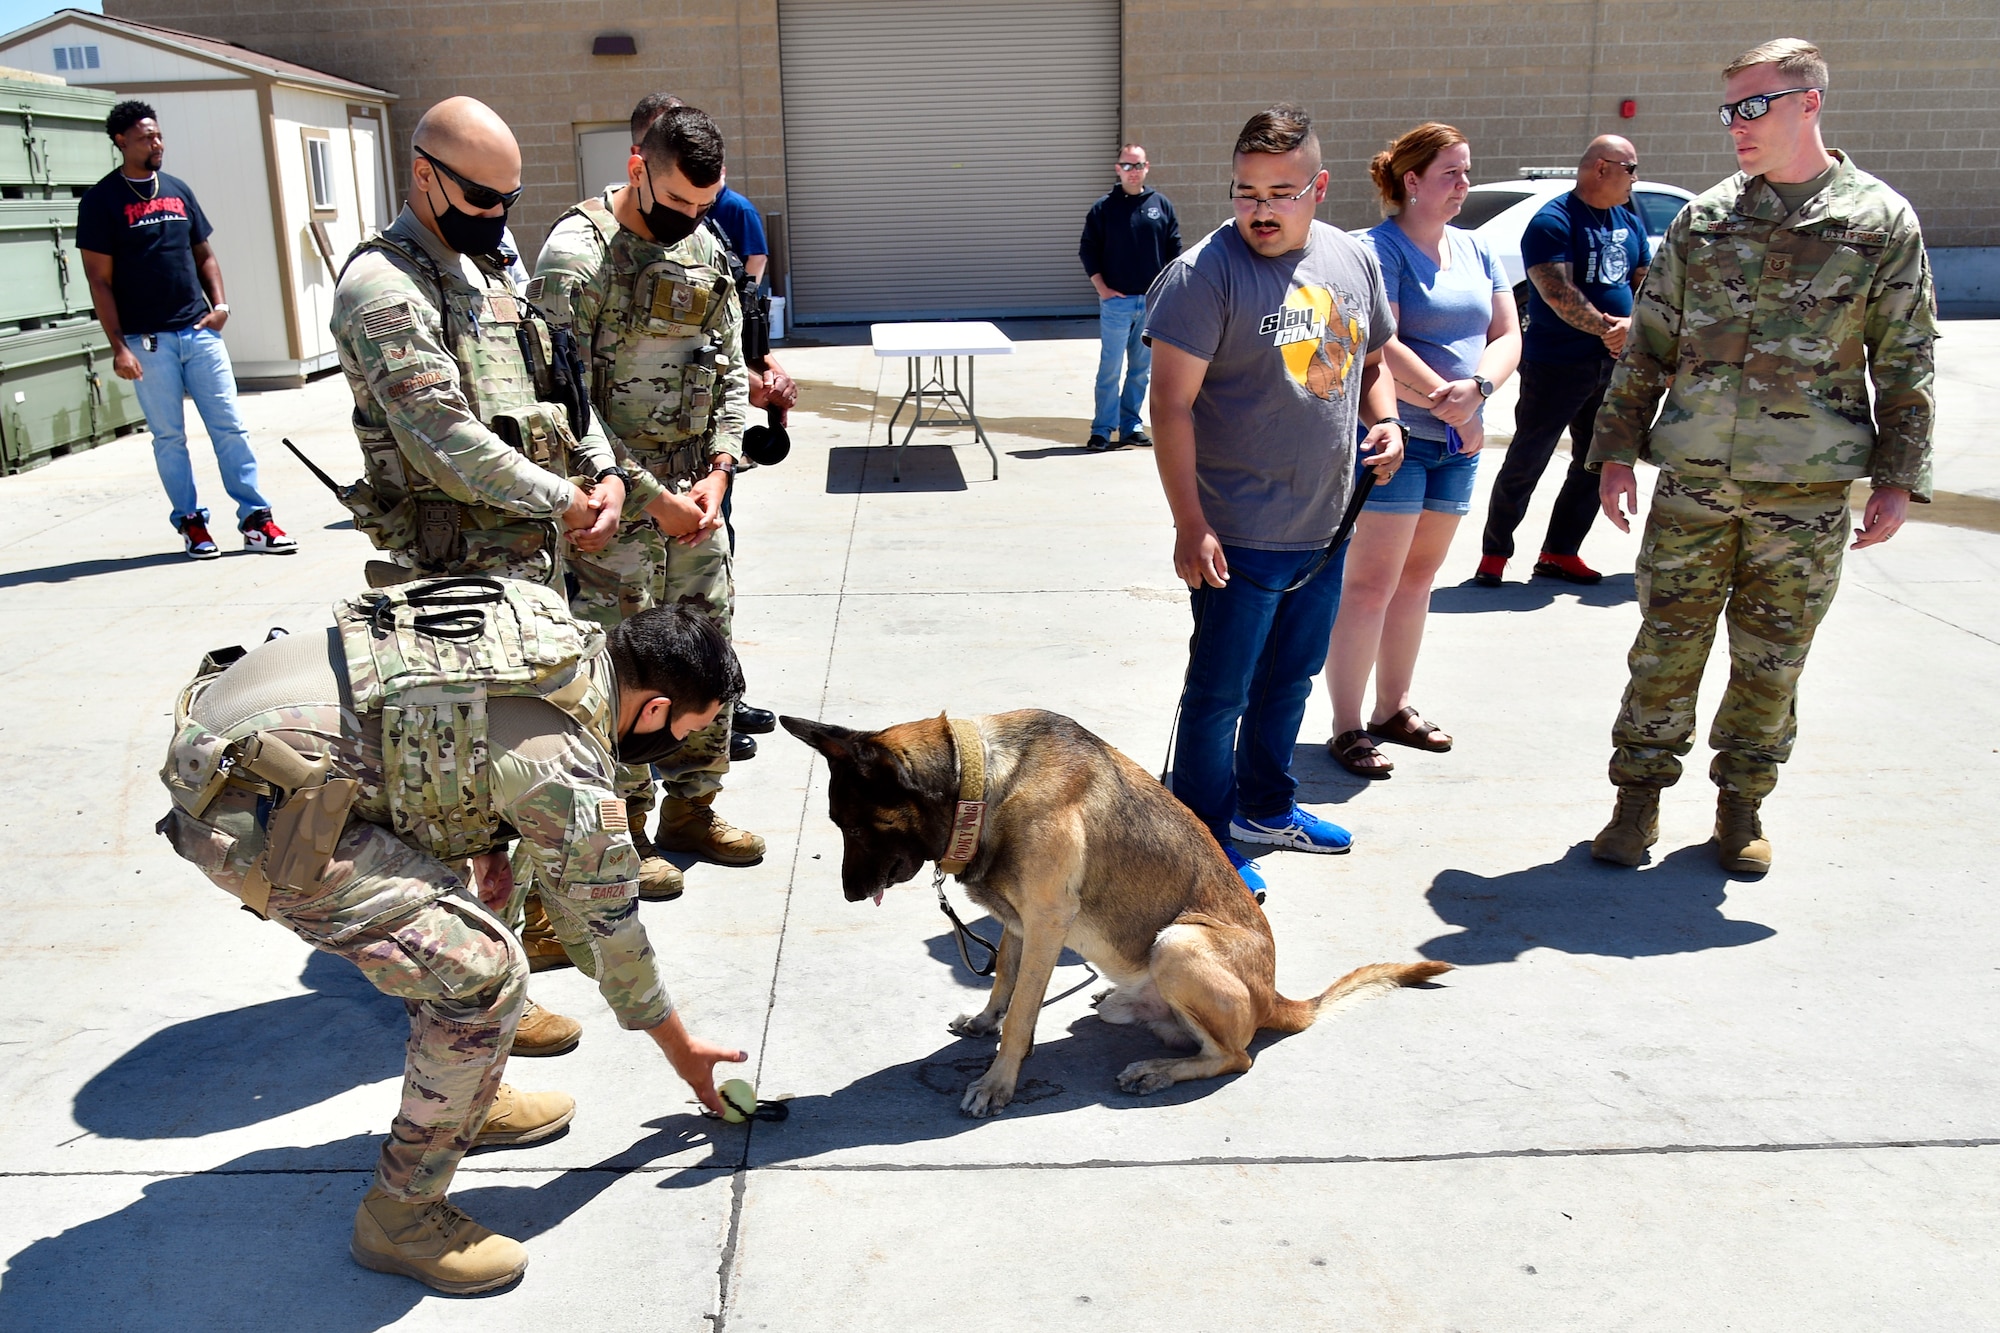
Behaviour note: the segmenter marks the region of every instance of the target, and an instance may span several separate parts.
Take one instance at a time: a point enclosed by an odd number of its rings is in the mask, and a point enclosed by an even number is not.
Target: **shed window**
[[[93,45],[77,45],[73,46],[59,46],[55,48],[55,67],[58,72],[93,70],[100,68],[99,46]]]
[[[315,213],[330,213],[338,209],[330,139],[322,136],[305,137],[311,205]]]

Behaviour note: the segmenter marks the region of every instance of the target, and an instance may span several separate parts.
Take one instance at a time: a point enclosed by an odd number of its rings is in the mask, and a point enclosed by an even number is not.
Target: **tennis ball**
[[[742,1123],[755,1114],[758,1104],[755,1088],[749,1080],[733,1079],[723,1083],[717,1091],[724,1105],[723,1118],[730,1123]]]

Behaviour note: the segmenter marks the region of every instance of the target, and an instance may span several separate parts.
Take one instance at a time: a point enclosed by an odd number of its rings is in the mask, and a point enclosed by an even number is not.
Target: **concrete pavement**
[[[1539,581],[1471,588],[1486,478],[1434,597],[1418,702],[1459,740],[1449,756],[1397,750],[1392,781],[1362,784],[1324,756],[1331,710],[1317,695],[1300,738],[1302,800],[1356,830],[1351,857],[1264,856],[1282,990],[1303,995],[1360,962],[1431,957],[1459,965],[1436,986],[1357,1004],[1259,1052],[1252,1072],[1137,1099],[1115,1089],[1116,1070],[1157,1046],[1090,1015],[1094,976],[1072,955],[1057,970],[1019,1098],[994,1121],[961,1118],[956,1098],[991,1053],[943,1026],[981,1001],[922,879],[873,906],[842,901],[821,765],[782,732],[732,775],[720,808],[771,841],[756,868],[693,868],[684,899],[643,909],[676,1000],[696,1033],[747,1046],[763,1094],[793,1098],[789,1122],[735,1128],[700,1119],[650,1041],[619,1030],[582,976],[539,976],[532,993],[586,1025],[574,1055],[511,1065],[511,1081],[577,1093],[578,1119],[557,1141],[470,1159],[454,1194],[479,1219],[528,1242],[534,1262],[520,1286],[482,1301],[449,1300],[349,1263],[345,1235],[396,1097],[404,1014],[348,970],[233,906],[152,834],[171,698],[205,649],[307,624],[357,586],[366,544],[276,441],[287,433],[343,478],[359,469],[339,379],[242,400],[297,557],[183,561],[141,436],[0,483],[15,522],[0,543],[0,854],[0,1043],[0,1329],[646,1328],[698,1330],[1132,1328],[1999,1328],[2000,1137],[1993,842],[2000,604],[1995,379],[2000,323],[1951,322],[1943,344],[1938,486],[1967,500],[1850,561],[1803,686],[1800,748],[1766,814],[1779,861],[1761,881],[1715,868],[1701,750],[1667,801],[1654,863],[1633,873],[1593,864],[1586,844],[1610,811],[1603,762],[1632,632],[1632,539],[1599,524],[1583,554],[1615,575],[1588,591]],[[757,704],[855,725],[1034,705],[1073,715],[1146,766],[1159,765],[1186,650],[1187,606],[1167,564],[1171,533],[1147,452],[1084,453],[1095,339],[1078,326],[1030,327],[1012,359],[982,364],[979,403],[1002,459],[997,483],[968,434],[919,435],[896,485],[879,448],[903,371],[849,340],[779,352],[807,389],[791,459],[739,482],[739,642]],[[211,505],[223,495],[199,435],[195,466]],[[1521,540],[1545,523],[1551,478]]]

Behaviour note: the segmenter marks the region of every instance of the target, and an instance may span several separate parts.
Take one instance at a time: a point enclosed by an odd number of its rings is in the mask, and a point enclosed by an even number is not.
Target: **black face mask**
[[[674,738],[671,722],[656,732],[642,733],[630,729],[618,738],[615,757],[619,763],[634,766],[643,766],[661,763],[683,747],[685,740]]]
[[[688,215],[661,203],[655,192],[653,203],[642,210],[641,215],[649,233],[655,241],[663,245],[672,246],[687,238],[701,223],[701,217]],[[648,193],[653,193],[650,174],[648,173]]]
[[[460,254],[485,255],[495,253],[501,246],[508,219],[506,210],[492,217],[468,213],[457,208],[445,194],[443,210],[434,210],[439,233],[446,244]]]

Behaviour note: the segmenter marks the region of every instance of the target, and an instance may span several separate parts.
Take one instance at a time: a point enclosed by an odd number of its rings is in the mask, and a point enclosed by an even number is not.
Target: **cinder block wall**
[[[1429,118],[1453,123],[1472,139],[1476,180],[1510,179],[1520,166],[1571,165],[1596,133],[1621,133],[1635,142],[1643,176],[1699,192],[1735,170],[1726,135],[1715,116],[1722,66],[1743,50],[1775,36],[1802,36],[1820,45],[1833,70],[1825,118],[1828,141],[1913,200],[1931,246],[2000,245],[2000,6],[1986,0],[1619,0],[1540,3],[1512,0],[1125,0],[1124,125],[1157,163],[1150,182],[1173,198],[1189,237],[1224,220],[1231,144],[1246,117],[1276,100],[1297,101],[1315,112],[1332,180],[1323,218],[1349,228],[1379,219],[1366,171],[1367,161],[1396,134]],[[1619,102],[1636,98],[1638,116],[1621,121]]]
[[[407,187],[410,133],[424,108],[446,97],[466,93],[489,103],[512,125],[523,149],[526,193],[513,215],[514,230],[530,265],[551,223],[576,197],[575,133],[578,126],[624,122],[638,99],[652,91],[670,92],[714,114],[728,141],[731,184],[767,207],[783,198],[784,172],[775,0],[596,0],[592,3],[547,3],[542,0],[410,0],[390,5],[364,0],[109,0],[110,14],[224,39],[389,90],[401,98],[392,111],[399,192]],[[638,40],[636,57],[592,57],[595,34],[627,32]]]

